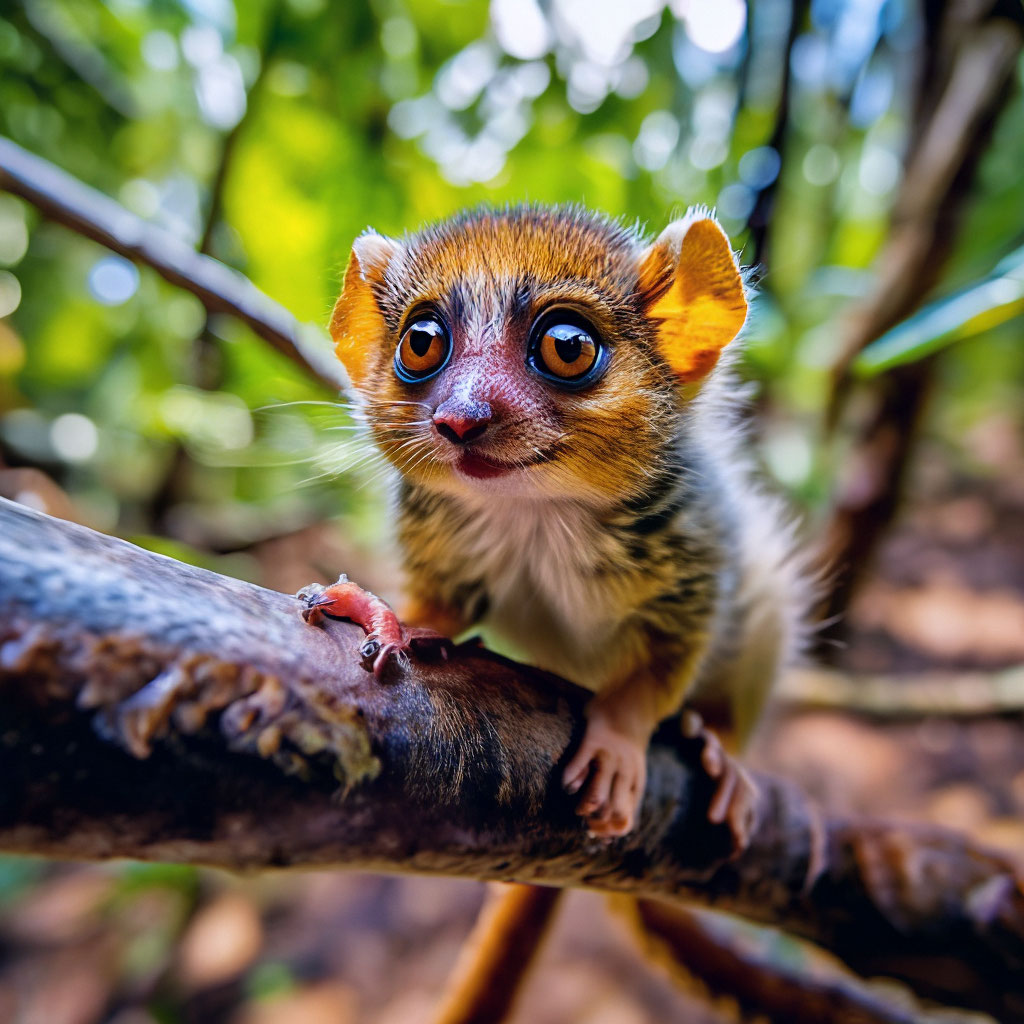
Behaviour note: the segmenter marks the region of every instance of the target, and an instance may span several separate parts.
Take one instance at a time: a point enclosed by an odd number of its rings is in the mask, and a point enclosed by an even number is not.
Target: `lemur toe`
[[[602,809],[607,805],[610,794],[614,774],[607,755],[599,752],[593,761],[594,770],[586,789],[580,799],[578,806],[578,813],[582,816],[589,817],[593,816],[600,821]]]
[[[758,789],[752,778],[734,758],[728,754],[717,735],[707,728],[699,715],[689,709],[683,714],[682,725],[684,736],[702,744],[700,759],[701,766],[715,785],[708,808],[707,817],[712,824],[725,824],[730,830],[735,852],[739,853],[748,846],[755,823]]]
[[[391,607],[381,599],[341,575],[337,583],[327,587],[315,583],[301,589],[295,596],[301,603],[301,613],[307,624],[318,625],[326,617],[351,621],[362,628],[367,636],[359,650],[359,655],[364,667],[380,679],[389,663],[405,664],[409,654],[446,657],[452,641],[429,629],[403,627]]]

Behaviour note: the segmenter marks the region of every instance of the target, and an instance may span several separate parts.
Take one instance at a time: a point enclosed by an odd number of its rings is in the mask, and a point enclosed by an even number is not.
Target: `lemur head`
[[[330,326],[338,355],[363,402],[367,419],[384,454],[411,481],[453,493],[489,492],[575,498],[585,501],[622,500],[642,491],[662,453],[674,443],[679,419],[745,321],[747,309],[743,284],[726,235],[707,211],[694,210],[670,225],[649,245],[636,233],[578,207],[528,207],[471,212],[397,241],[368,231],[356,239]]]

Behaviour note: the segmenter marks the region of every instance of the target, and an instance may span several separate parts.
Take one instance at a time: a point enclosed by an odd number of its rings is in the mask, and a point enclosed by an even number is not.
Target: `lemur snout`
[[[438,433],[451,443],[461,446],[477,440],[484,435],[493,417],[491,406],[485,402],[472,400],[468,401],[457,401],[448,400],[439,405],[433,415],[433,422]]]

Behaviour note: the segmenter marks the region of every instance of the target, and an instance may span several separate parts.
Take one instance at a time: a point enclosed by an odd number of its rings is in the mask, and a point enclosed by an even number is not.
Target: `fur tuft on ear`
[[[658,348],[679,379],[685,383],[703,380],[717,364],[721,352],[738,334],[746,319],[747,307],[742,278],[726,235],[707,208],[697,207],[668,226],[642,256],[638,270],[638,289],[645,302],[647,315],[656,323]]]
[[[337,356],[344,366],[352,385],[358,389],[363,383],[371,367],[378,343],[384,331],[384,321],[374,294],[374,286],[383,283],[389,265],[401,249],[400,243],[369,230],[356,238],[344,277],[343,289],[333,309],[329,327]]]

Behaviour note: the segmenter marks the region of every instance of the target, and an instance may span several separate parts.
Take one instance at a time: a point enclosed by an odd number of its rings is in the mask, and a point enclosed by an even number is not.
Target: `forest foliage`
[[[322,0],[186,1],[9,1],[0,8],[0,132],[241,271],[303,321],[324,325],[354,236],[368,225],[395,234],[477,202],[581,202],[655,230],[692,202],[714,206],[757,281],[758,294],[744,369],[755,388],[760,448],[768,471],[816,517],[825,506],[844,454],[842,442],[826,442],[822,424],[843,315],[869,288],[910,136],[923,14],[910,0],[720,3],[554,3],[381,1],[330,5]],[[209,318],[195,298],[41,217],[19,199],[0,194],[0,441],[9,461],[48,467],[90,524],[251,579],[260,571],[242,552],[251,542],[336,515],[367,545],[381,537],[381,471],[336,405],[290,405],[333,398],[228,317]],[[983,418],[1021,419],[1020,272],[1003,266],[999,311],[974,307],[965,330],[952,303],[860,361],[863,372],[969,334],[946,350],[926,429],[954,461],[977,462],[963,440]],[[980,168],[957,244],[932,294],[936,300],[983,281],[1021,244],[1024,203],[1024,105],[1016,87]]]

